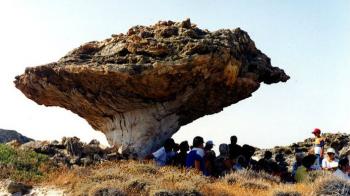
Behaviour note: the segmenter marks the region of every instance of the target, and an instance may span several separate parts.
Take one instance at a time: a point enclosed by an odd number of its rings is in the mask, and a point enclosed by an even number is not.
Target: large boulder
[[[0,129],[0,143],[6,143],[10,142],[14,140],[22,144],[25,143],[32,141],[34,140],[30,138],[24,136],[16,131],[12,130],[10,130]]]
[[[95,129],[103,132],[111,145],[116,145],[121,152],[143,157],[159,147],[181,127],[203,116],[220,112],[223,108],[249,97],[257,90],[262,82],[269,84],[287,81],[289,78],[282,69],[272,66],[269,58],[257,48],[246,32],[238,28],[233,30],[223,29],[212,32],[198,28],[188,20],[181,22],[161,21],[151,26],[134,26],[125,34],[112,35],[112,37],[102,41],[94,41],[84,44],[73,50],[56,62],[36,67],[27,68],[24,74],[16,77],[15,85],[30,99],[41,105],[50,106],[59,106],[70,110],[85,119]]]

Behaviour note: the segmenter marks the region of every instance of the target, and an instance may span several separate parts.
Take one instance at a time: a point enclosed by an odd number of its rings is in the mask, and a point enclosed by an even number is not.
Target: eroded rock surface
[[[188,20],[181,22],[161,21],[151,26],[134,26],[125,34],[114,35],[106,40],[89,42],[72,51],[56,62],[36,67],[27,68],[24,74],[16,77],[15,84],[28,98],[46,106],[59,106],[72,111],[88,121],[93,128],[103,132],[111,145],[117,145],[120,151],[134,154],[140,158],[161,146],[164,141],[175,133],[181,127],[205,115],[220,112],[225,107],[251,96],[259,87],[261,82],[268,84],[287,81],[289,77],[281,69],[271,66],[270,58],[257,49],[255,45],[246,32],[238,28],[233,30],[225,29],[212,32],[198,28]]]

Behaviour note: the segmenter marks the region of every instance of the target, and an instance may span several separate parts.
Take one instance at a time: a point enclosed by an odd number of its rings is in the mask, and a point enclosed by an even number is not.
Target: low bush
[[[0,179],[11,179],[17,181],[25,181],[27,182],[32,181],[36,181],[40,180],[48,169],[49,158],[45,155],[40,154],[33,151],[27,150],[20,150],[4,144],[0,144]]]
[[[257,181],[253,181],[249,182],[250,181],[241,183],[240,187],[242,188],[251,189],[266,190],[270,188],[270,184],[269,186],[268,184]]]
[[[280,178],[277,177],[266,173],[264,172],[258,172],[251,170],[242,170],[240,171],[234,172],[225,176],[223,179],[227,184],[231,184],[232,185],[237,183],[238,182],[252,181],[256,180],[265,181],[273,184],[277,184],[280,183]]]
[[[296,191],[288,191],[281,190],[273,192],[273,196],[302,196],[302,194],[300,192]]]
[[[350,183],[344,180],[337,178],[336,178],[333,176],[328,176],[328,177],[317,179],[315,187],[316,195],[325,196],[330,195],[335,196],[339,196],[350,195]]]

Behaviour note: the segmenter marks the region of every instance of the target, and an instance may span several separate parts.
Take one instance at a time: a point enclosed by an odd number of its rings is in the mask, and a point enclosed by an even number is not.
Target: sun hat
[[[321,131],[319,128],[315,128],[313,132],[311,133],[316,134],[316,133],[319,134],[321,133]]]
[[[328,148],[327,150],[327,154],[330,153],[336,154],[335,153],[335,152],[334,148]]]

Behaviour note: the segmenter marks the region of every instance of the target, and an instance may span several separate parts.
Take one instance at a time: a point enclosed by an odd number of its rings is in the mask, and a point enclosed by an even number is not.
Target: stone
[[[24,144],[22,144],[19,148],[22,150],[29,150],[38,151],[44,146],[49,144],[49,142],[45,141],[32,141],[28,142]]]
[[[6,145],[16,148],[17,148],[22,145],[21,144],[18,140],[13,140],[11,141],[6,143]]]
[[[88,42],[73,50],[56,62],[40,66],[27,68],[24,74],[16,77],[15,85],[20,90],[30,99],[41,105],[63,107],[75,113],[86,120],[95,129],[104,133],[110,145],[117,147],[120,153],[128,154],[132,157],[144,157],[157,149],[169,138],[183,126],[203,116],[220,112],[224,108],[249,97],[260,87],[260,83],[269,84],[288,81],[289,77],[281,68],[271,66],[271,59],[259,50],[246,32],[238,28],[232,30],[223,29],[212,32],[200,29],[188,19],[182,22],[162,21],[150,26],[134,26],[125,34],[116,34],[106,40]]]
[[[89,144],[90,145],[94,145],[99,146],[100,144],[100,142],[98,140],[94,139],[90,141]]]
[[[122,191],[116,188],[111,188],[107,187],[105,188],[101,188],[97,190],[96,189],[92,195],[95,196],[124,196],[128,195],[126,194]]]
[[[83,144],[84,143],[80,142],[80,139],[76,137],[72,137],[70,138],[65,138],[65,140],[63,142],[66,147],[66,149],[68,153],[70,156],[81,157],[83,150]]]
[[[84,157],[86,158],[81,158],[80,163],[81,161],[81,164],[85,167],[90,165],[94,162],[93,161],[90,157]]]
[[[30,185],[25,184],[18,182],[12,181],[8,181],[6,187],[8,192],[12,194],[19,194],[21,195],[29,193],[32,188],[32,186]]]

